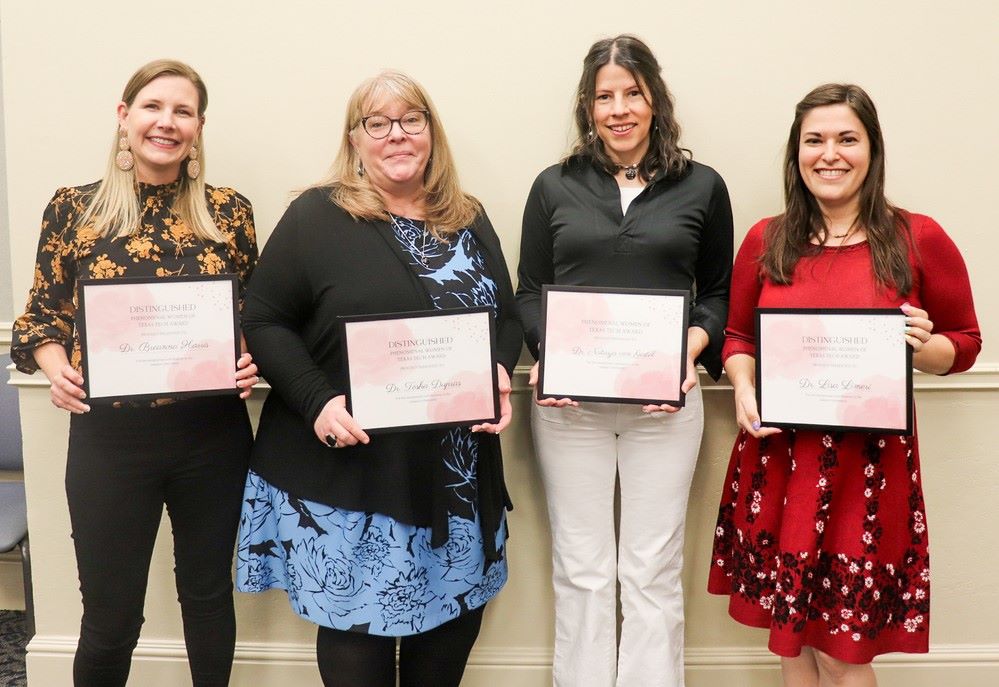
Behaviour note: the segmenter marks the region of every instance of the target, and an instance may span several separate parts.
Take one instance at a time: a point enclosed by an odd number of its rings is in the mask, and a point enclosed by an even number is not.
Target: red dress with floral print
[[[928,541],[917,437],[855,432],[786,431],[758,441],[742,430],[736,440],[722,493],[708,586],[709,592],[730,595],[729,613],[740,623],[770,629],[769,649],[780,656],[795,657],[805,645],[850,663],[866,663],[879,654],[889,652],[924,652],[928,651],[929,581]],[[825,249],[799,260],[791,285],[777,285],[760,276],[758,257],[762,254],[765,219],[749,230],[733,269],[732,297],[723,358],[738,354],[754,355],[754,307],[896,307],[908,302],[927,311],[937,333],[947,335],[957,351],[951,373],[971,367],[982,345],[966,269],[956,246],[930,217],[905,213],[912,233],[913,290],[905,297],[876,285],[868,243]]]

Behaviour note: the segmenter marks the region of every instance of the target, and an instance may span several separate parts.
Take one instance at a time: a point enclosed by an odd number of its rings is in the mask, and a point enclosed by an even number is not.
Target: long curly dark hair
[[[860,190],[858,223],[866,233],[871,252],[874,272],[878,284],[886,288],[895,288],[901,296],[907,295],[913,286],[909,255],[911,240],[909,227],[902,213],[887,200],[884,190],[885,166],[885,149],[883,135],[874,103],[861,86],[829,83],[811,90],[796,106],[795,117],[790,130],[784,160],[784,181],[785,211],[770,222],[765,232],[765,246],[761,261],[763,271],[770,280],[778,284],[790,284],[795,267],[802,256],[813,255],[820,251],[827,233],[823,216],[816,200],[806,186],[800,172],[798,160],[802,122],[807,113],[818,107],[845,104],[855,113],[864,127],[870,142],[870,162],[868,172]]]
[[[653,113],[649,147],[637,169],[643,180],[648,181],[661,171],[667,178],[679,178],[687,170],[690,152],[679,147],[680,127],[675,118],[673,99],[661,75],[661,67],[649,47],[641,40],[633,35],[624,34],[598,41],[592,45],[583,61],[583,71],[578,85],[574,117],[577,130],[577,139],[565,161],[587,157],[611,174],[616,174],[618,165],[607,155],[602,141],[594,132],[592,117],[595,98],[596,75],[601,68],[612,63],[624,68],[634,77]]]

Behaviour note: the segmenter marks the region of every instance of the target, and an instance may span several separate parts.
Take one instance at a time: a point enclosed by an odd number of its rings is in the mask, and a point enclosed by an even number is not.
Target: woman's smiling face
[[[639,163],[648,149],[653,115],[652,109],[646,98],[644,86],[625,68],[612,62],[597,70],[594,87],[594,101],[591,115],[595,134],[600,138],[609,157],[619,165],[626,166]]]
[[[432,122],[417,134],[406,133],[399,121],[389,123],[388,133],[382,138],[372,138],[360,124],[351,132],[350,137],[366,174],[373,185],[380,191],[395,195],[415,192],[422,188],[425,173],[432,150],[433,141],[431,132]],[[381,115],[397,121],[409,113],[423,111],[400,100],[393,99],[373,105],[364,116]]]
[[[859,210],[860,192],[868,173],[871,160],[870,140],[866,130],[856,113],[846,103],[816,107],[806,113],[802,121],[798,152],[799,172],[806,186],[824,211],[835,209]]]
[[[135,160],[136,177],[139,181],[157,184],[170,183],[178,178],[181,165],[198,139],[204,120],[199,114],[199,96],[195,85],[184,76],[164,75],[152,80],[138,92],[130,105],[123,102],[118,105],[119,124],[127,133],[129,145]]]

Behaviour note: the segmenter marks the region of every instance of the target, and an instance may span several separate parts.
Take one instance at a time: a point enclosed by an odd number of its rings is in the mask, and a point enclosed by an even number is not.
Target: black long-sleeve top
[[[628,208],[627,214],[622,214],[619,186],[611,175],[580,157],[545,169],[536,179],[528,197],[523,218],[517,297],[528,346],[537,358],[541,327],[541,292],[543,284],[692,290],[689,326],[699,326],[709,334],[709,344],[698,360],[716,380],[720,374],[723,333],[727,315],[733,247],[733,223],[729,196],[723,180],[712,168],[692,161],[680,179],[653,178]]]
[[[431,526],[434,546],[446,542],[447,532],[440,442],[444,431],[409,431],[376,435],[368,445],[329,449],[317,439],[312,426],[328,400],[346,392],[346,378],[337,316],[431,310],[433,304],[386,221],[357,221],[331,201],[327,187],[308,190],[292,202],[268,240],[247,291],[242,327],[250,350],[262,373],[274,390],[264,403],[250,466],[272,484],[302,498],[351,510],[379,512],[415,526]],[[489,271],[498,286],[497,359],[511,373],[524,342],[510,279],[496,232],[483,212],[470,228],[482,246]],[[495,532],[502,508],[510,505],[503,481],[498,436],[476,433],[479,442],[478,473],[481,524],[484,533]],[[494,536],[484,536],[488,556],[490,549]]]

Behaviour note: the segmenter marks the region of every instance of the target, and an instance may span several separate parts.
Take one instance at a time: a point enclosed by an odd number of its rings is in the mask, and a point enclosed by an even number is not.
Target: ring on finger
[[[340,448],[339,439],[335,435],[329,434],[326,437],[329,448]]]

